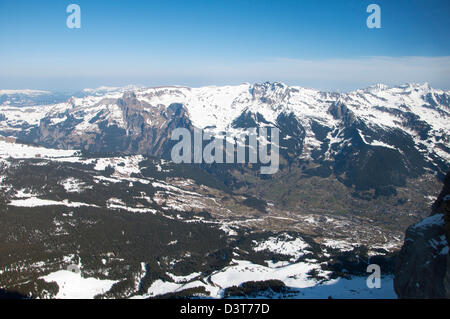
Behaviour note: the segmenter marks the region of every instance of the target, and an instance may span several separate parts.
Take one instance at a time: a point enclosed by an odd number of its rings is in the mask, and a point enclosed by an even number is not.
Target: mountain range
[[[0,263],[0,278],[5,278],[6,286],[29,296],[62,296],[60,265],[79,264],[86,275],[105,281],[90,295],[106,297],[151,297],[179,292],[222,297],[235,294],[251,294],[262,289],[285,297],[305,294],[304,287],[354,275],[357,281],[349,281],[344,291],[350,292],[359,281],[369,260],[378,258],[388,274],[393,274],[392,255],[402,246],[405,228],[428,216],[450,164],[450,92],[431,88],[428,84],[408,84],[392,87],[381,84],[347,93],[329,92],[269,82],[234,86],[192,88],[175,86],[149,88],[133,86],[82,90],[73,94],[27,90],[0,90],[0,165],[2,193],[0,203],[3,232],[1,254],[9,257]],[[171,133],[175,128],[200,129],[215,134],[225,133],[237,136],[249,128],[270,126],[279,128],[280,168],[275,175],[262,175],[256,164],[176,164],[171,161]],[[245,272],[245,268],[277,282],[240,286],[248,276],[234,274]],[[305,295],[321,297],[337,292],[320,288]],[[304,270],[310,275],[291,281],[289,277]],[[150,235],[139,224],[151,229]],[[59,289],[48,282],[59,282]],[[227,283],[226,276],[236,278]],[[24,244],[32,242],[33,250]]]
[[[251,127],[266,126],[280,127],[282,156],[289,161],[310,160],[327,167],[328,163],[333,163],[333,171],[338,176],[344,169],[353,169],[355,154],[360,159],[375,161],[383,155],[392,162],[379,179],[399,184],[406,174],[417,176],[430,171],[439,173],[446,172],[450,158],[449,139],[449,91],[434,90],[427,84],[409,84],[391,88],[381,84],[348,93],[335,93],[288,86],[281,83],[265,83],[256,85],[244,84],[237,86],[191,88],[179,87],[138,88],[138,87],[86,89],[66,101],[61,103],[40,105],[40,96],[48,96],[47,92],[25,91],[21,93],[30,99],[37,99],[37,105],[29,106],[28,98],[21,104],[16,101],[17,92],[1,91],[0,132],[3,136],[12,136],[24,141],[61,149],[77,149],[100,153],[142,154],[167,157],[167,138],[175,127],[207,129],[216,132],[232,132]],[[357,186],[366,186],[355,176],[349,176],[345,179]]]

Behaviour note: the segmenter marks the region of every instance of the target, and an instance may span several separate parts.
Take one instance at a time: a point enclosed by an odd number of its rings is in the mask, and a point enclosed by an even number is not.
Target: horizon
[[[128,82],[148,86],[178,85],[192,87],[235,85],[245,82],[256,83],[268,80],[326,91],[347,92],[378,83],[395,84],[413,82],[429,82],[432,87],[450,90],[450,19],[450,3],[444,0],[420,1],[399,0],[394,2],[385,0],[374,1],[380,8],[381,28],[369,28],[366,22],[371,13],[366,10],[373,1],[329,0],[314,1],[272,0],[225,0],[208,1],[194,0],[182,2],[174,0],[162,1],[52,1],[0,0],[0,41],[5,44],[0,54],[0,86],[17,89],[70,90],[103,86],[125,86]],[[69,29],[66,21],[70,15],[66,9],[71,2],[80,6],[80,28]]]
[[[265,81],[261,82],[244,82],[237,84],[211,85],[195,86],[190,86],[173,84],[163,85],[149,86],[138,84],[128,84],[121,86],[111,86],[103,85],[96,87],[72,88],[56,90],[54,89],[28,88],[21,89],[11,88],[0,88],[0,94],[19,94],[22,92],[35,93],[73,94],[90,90],[94,91],[109,90],[122,90],[130,87],[130,90],[168,88],[179,88],[196,89],[205,88],[234,87],[242,85],[248,85],[250,86],[268,84],[281,84],[285,86],[314,90],[321,92],[336,93],[346,94],[360,90],[364,90],[381,85],[388,87],[385,89],[400,88],[413,85],[418,86],[428,86],[434,90],[440,90],[444,92],[449,92],[450,90],[432,86],[429,82],[407,82],[390,85],[383,83],[374,83],[367,86],[357,88],[350,90],[322,90],[317,88],[298,85],[290,85],[280,81]],[[10,91],[9,93],[5,93],[2,91]]]

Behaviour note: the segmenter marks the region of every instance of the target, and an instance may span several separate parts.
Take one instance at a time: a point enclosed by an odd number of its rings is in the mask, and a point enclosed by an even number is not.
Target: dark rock
[[[450,298],[450,269],[449,240],[450,230],[449,226],[450,222],[450,171],[446,176],[443,189],[433,206],[432,214],[429,217],[414,225],[409,227],[406,233],[404,244],[398,256],[395,273],[394,286],[396,292],[399,298]]]

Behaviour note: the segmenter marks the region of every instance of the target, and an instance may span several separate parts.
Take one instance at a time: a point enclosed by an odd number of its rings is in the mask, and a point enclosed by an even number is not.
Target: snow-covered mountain
[[[15,106],[29,106],[43,104],[53,104],[57,103],[62,102],[68,99],[69,95],[65,93],[47,91],[39,90],[33,90],[27,89],[23,90],[11,89],[0,89],[0,105]]]
[[[85,89],[81,97],[72,97],[65,102],[50,105],[18,106],[3,104],[0,108],[0,134],[54,148],[87,150],[93,152],[117,152],[125,154],[145,154],[168,157],[170,131],[177,127],[204,128],[218,132],[236,132],[249,127],[273,125],[280,128],[281,154],[290,163],[300,160],[312,160],[329,170],[330,162],[336,175],[357,169],[353,162],[363,159],[366,163],[375,162],[382,158],[392,162],[397,175],[411,174],[417,176],[430,171],[443,175],[449,168],[450,154],[450,92],[431,88],[428,84],[412,84],[390,87],[381,84],[347,93],[326,92],[278,83],[246,84],[235,86],[190,88],[186,87],[161,87],[149,88],[137,87]],[[347,174],[346,183],[358,185],[357,177]]]
[[[276,83],[201,88],[171,87],[144,88],[137,87],[86,89],[59,103],[42,103],[26,91],[27,100],[2,103],[0,107],[0,238],[4,259],[0,264],[1,287],[38,297],[76,297],[72,284],[90,284],[81,297],[147,297],[179,295],[221,297],[246,296],[295,298],[302,297],[395,297],[392,284],[393,261],[407,226],[425,217],[441,186],[437,178],[449,170],[450,107],[449,92],[417,84],[390,87],[379,85],[347,93],[326,92]],[[235,164],[219,166],[176,164],[170,161],[170,134],[175,127],[201,128],[216,132],[238,133],[248,127],[277,126],[280,130],[280,171],[273,176],[261,176],[254,167]],[[369,261],[383,266],[383,290],[367,289],[365,278]],[[80,268],[83,275],[66,270],[74,265]]]

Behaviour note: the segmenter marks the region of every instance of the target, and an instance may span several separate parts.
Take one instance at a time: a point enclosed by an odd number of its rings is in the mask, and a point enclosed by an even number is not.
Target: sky
[[[168,85],[183,85],[195,87],[206,85],[221,85],[275,81],[319,89],[345,91],[380,83],[395,85],[407,82],[429,82],[433,87],[450,90],[450,0],[191,0],[111,0],[107,1],[91,0],[0,0],[0,89],[39,89],[64,90],[103,86],[121,86],[131,84],[151,86]],[[81,29],[67,28],[67,6],[73,3],[81,7]],[[366,12],[368,4],[378,4],[381,10],[381,28],[368,29],[366,22],[370,14]]]

